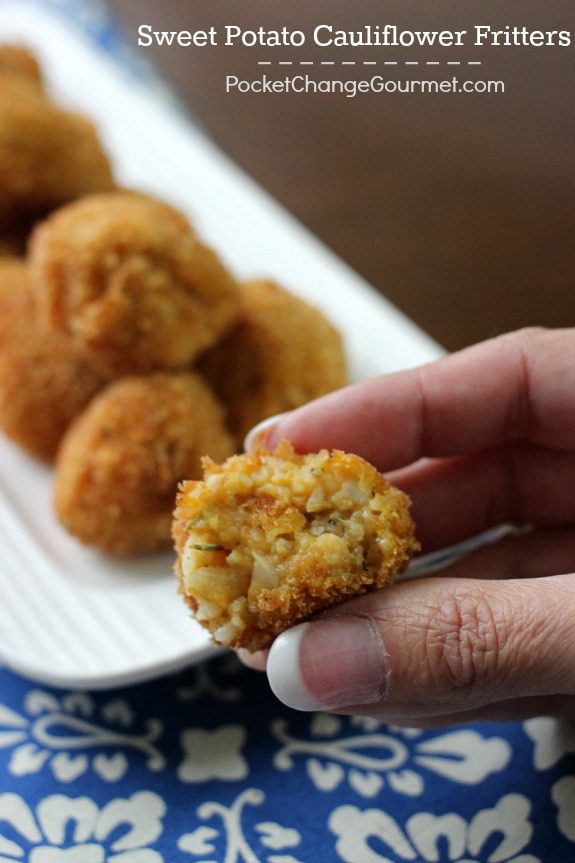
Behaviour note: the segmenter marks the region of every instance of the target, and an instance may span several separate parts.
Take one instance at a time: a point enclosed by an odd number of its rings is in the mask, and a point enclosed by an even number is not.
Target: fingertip
[[[262,650],[255,652],[251,652],[245,649],[241,648],[236,651],[238,657],[243,664],[253,670],[260,671],[265,671],[266,669],[268,654],[268,650]]]
[[[263,420],[252,428],[246,436],[243,443],[244,451],[251,454],[257,451],[274,445],[276,441],[274,441],[276,428],[280,422],[284,417],[288,416],[289,412],[285,412],[280,414],[274,415]]]

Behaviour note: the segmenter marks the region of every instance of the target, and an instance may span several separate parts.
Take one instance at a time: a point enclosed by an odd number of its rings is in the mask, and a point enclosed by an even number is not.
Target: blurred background
[[[327,52],[308,43],[302,48],[248,49],[242,46],[193,49],[175,46],[144,49],[215,142],[330,247],[450,351],[495,334],[531,324],[554,326],[573,325],[575,314],[575,47],[476,48],[470,38],[467,47],[433,49],[335,48],[329,59],[441,60],[442,67],[411,66],[388,77],[451,77],[456,67],[446,70],[446,60],[482,61],[457,74],[464,78],[504,81],[505,94],[364,95],[354,99],[341,95],[266,95],[225,93],[226,74],[251,79],[271,67],[257,67],[257,59],[326,60]],[[234,23],[246,29],[301,29],[310,34],[316,24],[329,23],[338,29],[353,30],[367,24],[395,23],[406,29],[470,29],[476,24],[523,26],[533,29],[575,31],[575,7],[571,0],[553,0],[545,4],[504,0],[446,0],[435,4],[339,0],[292,0],[291,4],[256,0],[240,4],[227,0],[171,0],[170,4],[149,0],[109,0],[134,44],[139,24],[146,23],[158,30],[223,28]],[[350,66],[337,67],[337,77],[357,77],[358,73]]]

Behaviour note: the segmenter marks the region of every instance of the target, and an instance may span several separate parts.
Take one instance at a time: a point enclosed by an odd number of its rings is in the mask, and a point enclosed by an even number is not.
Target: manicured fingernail
[[[252,453],[258,449],[265,448],[271,432],[280,419],[288,414],[285,412],[267,418],[259,423],[250,430],[244,440],[244,448],[245,452]]]
[[[300,665],[300,656],[301,642],[309,624],[301,624],[280,635],[273,643],[268,656],[267,669],[268,678],[273,692],[280,700],[289,706],[299,710],[310,711],[321,709],[321,704],[308,690],[303,680]]]
[[[268,679],[275,695],[288,706],[301,710],[309,711],[375,703],[385,695],[388,677],[387,655],[380,636],[372,622],[368,619],[345,615],[331,617],[299,625],[280,635],[274,642],[270,650],[267,666]]]

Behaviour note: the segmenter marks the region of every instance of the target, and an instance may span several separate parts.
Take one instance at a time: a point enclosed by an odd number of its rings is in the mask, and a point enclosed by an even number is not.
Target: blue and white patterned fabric
[[[0,670],[0,863],[193,863],[315,863],[340,860],[350,863],[398,863],[406,861],[437,863],[560,863],[575,860],[575,730],[565,731],[552,719],[542,718],[515,725],[484,724],[429,732],[391,728],[368,719],[297,713],[281,706],[270,693],[263,675],[241,668],[233,656],[223,655],[201,666],[155,682],[103,693],[52,690],[26,681],[6,670]]]
[[[0,863],[316,863],[341,860],[350,863],[565,863],[575,860],[575,730],[546,717],[512,725],[479,724],[430,732],[389,727],[368,719],[297,713],[282,706],[271,694],[264,676],[242,668],[233,656],[225,654],[188,671],[145,684],[99,693],[54,690],[24,679],[6,669],[0,669]],[[47,5],[65,15],[134,74],[156,80],[151,70],[134,57],[102,3],[55,0]]]

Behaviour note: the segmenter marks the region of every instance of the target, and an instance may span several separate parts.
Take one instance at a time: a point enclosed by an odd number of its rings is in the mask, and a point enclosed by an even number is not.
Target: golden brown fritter
[[[299,456],[285,440],[273,451],[232,457],[221,467],[206,459],[204,480],[184,482],[178,496],[173,530],[178,556],[176,568],[181,590],[196,619],[210,631],[216,642],[255,651],[267,647],[279,633],[319,611],[348,598],[385,586],[408,564],[410,557],[418,548],[409,511],[409,499],[359,456],[333,451]]]
[[[27,269],[24,260],[15,256],[7,255],[0,259],[0,351],[2,350],[6,340],[10,338],[14,327],[29,317],[31,299]]]
[[[31,51],[25,45],[16,43],[0,43],[0,73],[8,73],[23,78],[35,83],[37,85],[42,86],[42,74],[39,62]]]
[[[128,191],[88,197],[62,208],[35,230],[30,245],[30,264],[36,293],[44,318],[51,327],[66,333],[77,343],[85,347],[102,366],[116,374],[161,369],[176,369],[188,366],[198,353],[214,343],[235,320],[239,314],[238,286],[213,251],[200,241],[184,216],[165,203]]]
[[[49,462],[53,461],[62,436],[71,422],[107,381],[86,359],[78,354],[61,334],[44,331],[38,324],[26,266],[23,261],[16,259],[0,260],[0,426],[5,434],[34,456]]]
[[[113,383],[96,397],[71,427],[65,437],[58,456],[54,500],[57,515],[70,532],[83,542],[115,554],[131,554],[156,550],[170,545],[171,513],[178,483],[184,477],[201,475],[201,456],[207,453],[218,459],[226,458],[232,450],[232,442],[224,427],[222,410],[204,382],[194,374],[157,373],[148,376],[124,378]]]
[[[86,194],[115,188],[110,163],[101,145],[93,124],[83,116],[63,110],[51,101],[35,82],[23,77],[0,71],[0,188],[2,192],[0,203],[0,219],[23,210],[48,210]]]
[[[292,409],[347,383],[346,362],[341,336],[320,311],[272,282],[263,280],[253,280],[241,285],[241,321],[221,343],[201,358],[198,369],[226,406],[228,426],[239,445],[249,430],[266,417]]]

